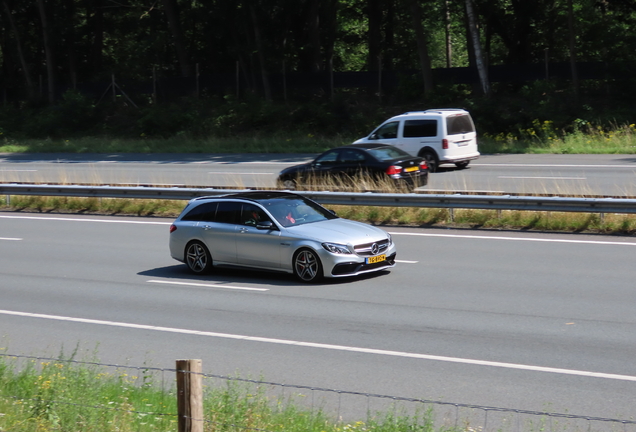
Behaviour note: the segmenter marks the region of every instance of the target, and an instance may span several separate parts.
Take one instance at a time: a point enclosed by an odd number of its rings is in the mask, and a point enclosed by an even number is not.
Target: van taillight
[[[395,166],[391,166],[386,170],[386,174],[390,176],[393,175],[400,174],[401,170],[402,172],[402,167],[393,165]]]
[[[169,232],[171,233],[177,230],[177,227],[173,224],[171,224],[170,227]]]
[[[442,139],[442,148],[444,149],[448,149],[449,147],[448,140],[446,139]]]

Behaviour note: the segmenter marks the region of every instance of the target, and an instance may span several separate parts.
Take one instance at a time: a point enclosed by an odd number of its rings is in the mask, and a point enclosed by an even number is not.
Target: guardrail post
[[[178,432],[203,432],[204,428],[203,413],[202,369],[202,360],[198,359],[191,360],[176,360],[178,420]]]

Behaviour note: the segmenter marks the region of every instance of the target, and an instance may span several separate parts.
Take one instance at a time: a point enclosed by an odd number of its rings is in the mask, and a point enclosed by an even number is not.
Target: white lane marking
[[[557,368],[520,364],[451,357],[396,351],[309,342],[221,333],[184,329],[137,324],[61,316],[4,310],[0,310],[0,314],[25,317],[90,324],[173,333],[195,335],[200,336],[284,345],[324,349],[399,357],[483,366],[551,373],[628,381],[636,381],[636,376],[604,373],[578,370]]]
[[[94,219],[73,218],[55,217],[22,216],[0,215],[0,218],[11,219],[43,220],[67,221],[78,222],[86,222],[109,223],[138,224],[157,225],[170,225],[172,222],[163,222],[141,221],[120,220]]]
[[[532,176],[498,176],[499,179],[532,179],[555,180],[587,180],[587,177],[554,177]]]
[[[414,264],[418,263],[420,261],[416,261],[400,260],[394,260],[399,263]]]
[[[20,241],[24,239],[20,238],[6,238],[0,237],[0,240],[13,241]]]
[[[0,172],[36,172],[39,170],[33,169],[2,169]]]
[[[262,288],[244,287],[240,287],[228,285],[209,284],[199,283],[179,282],[173,281],[153,280],[149,280],[146,282],[151,283],[164,284],[186,286],[204,287],[213,288],[217,288],[238,290],[257,291],[269,291],[269,289]]]
[[[474,166],[491,166],[498,167],[496,166],[511,167],[553,167],[566,168],[570,167],[577,168],[621,168],[636,169],[636,166],[627,164],[623,165],[594,165],[564,164],[525,164],[503,163],[475,163]]]
[[[469,239],[507,240],[508,241],[524,241],[545,242],[562,243],[585,244],[610,245],[636,246],[636,243],[632,242],[616,242],[606,241],[578,240],[556,239],[507,237],[485,236],[458,235],[448,234],[413,233],[395,232],[390,232],[391,235],[419,236],[428,237],[464,238]]]

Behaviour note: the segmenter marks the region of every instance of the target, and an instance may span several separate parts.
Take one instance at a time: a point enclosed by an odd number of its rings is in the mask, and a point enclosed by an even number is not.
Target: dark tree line
[[[24,100],[43,96],[51,103],[59,96],[58,88],[74,88],[80,83],[107,82],[113,74],[122,79],[149,80],[153,75],[190,77],[198,73],[240,73],[242,78],[267,99],[272,98],[270,76],[280,72],[371,71],[419,70],[423,93],[430,93],[436,86],[431,69],[450,67],[473,67],[479,72],[481,93],[490,93],[488,66],[533,64],[547,62],[570,62],[573,86],[578,86],[577,62],[623,63],[636,61],[636,2],[632,0],[0,0],[0,15],[2,24],[0,85],[6,100]]]

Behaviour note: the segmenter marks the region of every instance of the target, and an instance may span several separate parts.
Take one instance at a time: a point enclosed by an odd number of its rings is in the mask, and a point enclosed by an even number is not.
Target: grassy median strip
[[[456,210],[427,208],[352,206],[326,206],[336,211],[340,217],[369,223],[380,226],[408,226],[430,228],[450,228],[516,230],[610,234],[631,235],[636,234],[636,215],[562,212],[509,211],[461,209]],[[5,197],[0,198],[0,210],[34,213],[65,213],[176,218],[187,203],[183,201],[126,199],[54,197],[12,196],[8,205]]]

